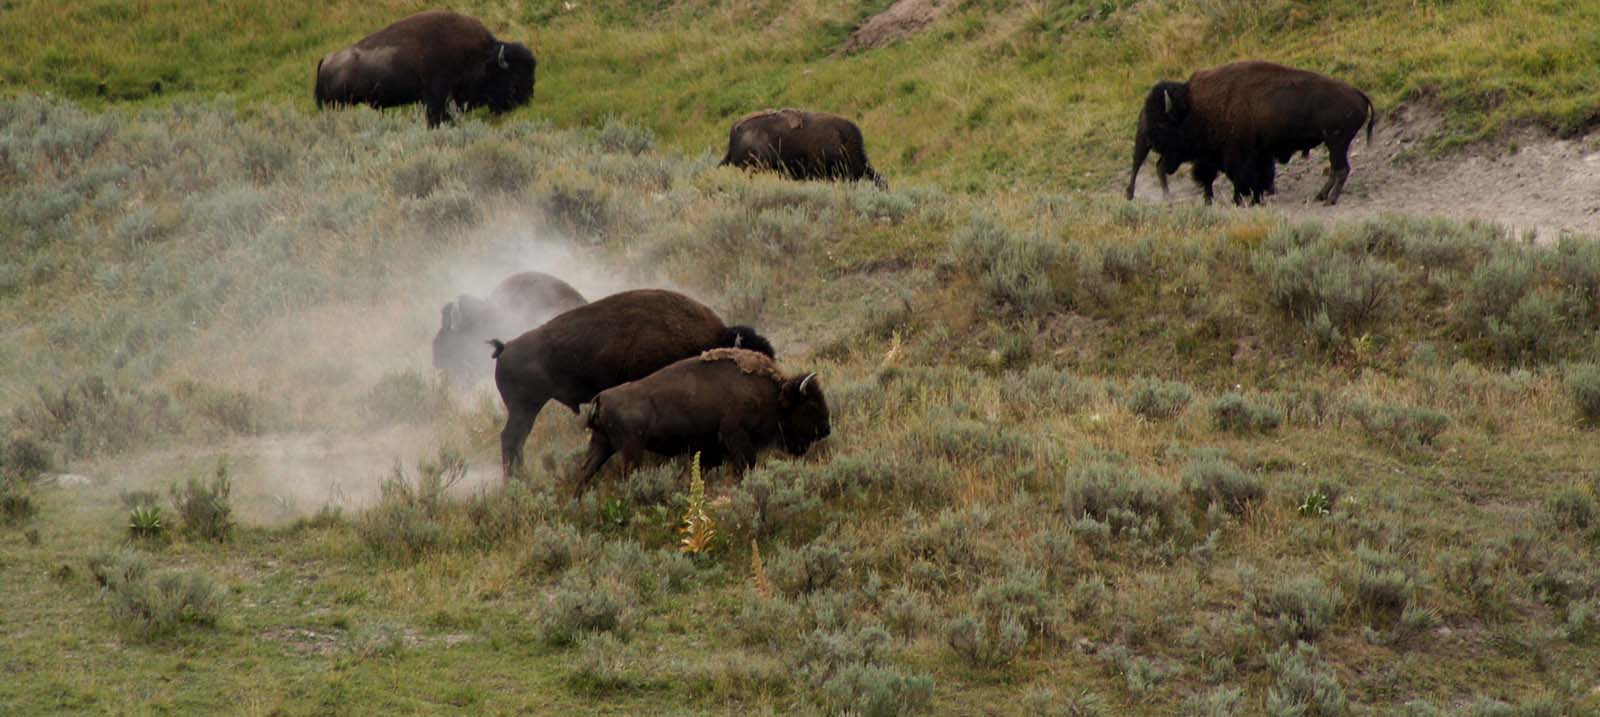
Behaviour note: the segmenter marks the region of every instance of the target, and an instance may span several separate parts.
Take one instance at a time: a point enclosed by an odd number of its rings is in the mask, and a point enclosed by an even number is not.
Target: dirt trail
[[[1277,194],[1265,204],[1292,217],[1341,220],[1395,213],[1487,220],[1501,224],[1519,238],[1533,232],[1539,241],[1552,241],[1564,233],[1600,234],[1600,132],[1577,140],[1563,140],[1529,131],[1517,133],[1506,145],[1471,149],[1440,158],[1424,158],[1421,142],[1439,127],[1438,118],[1411,108],[1401,108],[1378,122],[1371,145],[1360,137],[1351,151],[1352,172],[1338,206],[1326,207],[1312,199],[1325,180],[1326,150],[1314,150],[1308,159],[1296,156],[1290,164],[1278,167]],[[1185,170],[1172,178],[1169,202],[1198,202],[1200,194]],[[1138,179],[1138,201],[1162,202],[1152,157]],[[1219,206],[1231,198],[1231,185],[1222,177],[1214,186]]]

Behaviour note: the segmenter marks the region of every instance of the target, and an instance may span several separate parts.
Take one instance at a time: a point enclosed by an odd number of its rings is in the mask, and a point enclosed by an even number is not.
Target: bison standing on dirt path
[[[516,335],[540,325],[551,318],[588,302],[574,287],[556,277],[540,272],[521,272],[507,278],[494,287],[486,300],[464,294],[441,307],[441,327],[432,342],[433,366],[453,382],[466,384],[488,374],[491,364],[482,351],[483,343],[496,336]]]
[[[576,411],[600,392],[626,382],[641,379],[674,362],[717,347],[746,348],[772,357],[772,344],[749,327],[727,326],[711,309],[681,294],[663,290],[636,290],[616,294],[562,314],[506,343],[492,339],[496,385],[509,414],[501,436],[502,460],[505,476],[510,479],[522,464],[524,444],[543,405],[552,399]]]
[[[1187,162],[1192,163],[1195,180],[1202,187],[1207,205],[1213,201],[1211,185],[1220,170],[1234,183],[1234,201],[1239,204],[1246,195],[1259,205],[1263,195],[1272,193],[1276,162],[1287,162],[1296,151],[1305,154],[1321,144],[1328,147],[1331,168],[1330,177],[1315,197],[1331,206],[1337,202],[1350,171],[1347,151],[1365,122],[1369,144],[1376,117],[1370,99],[1361,91],[1341,81],[1311,72],[1262,61],[1240,61],[1196,72],[1185,82],[1159,81],[1148,93],[1139,117],[1127,198],[1132,199],[1139,170],[1151,149],[1161,155],[1156,168],[1164,193],[1167,187],[1166,177]]]
[[[792,378],[783,377],[771,357],[744,349],[717,349],[673,363],[643,379],[616,386],[600,393],[587,410],[586,424],[591,431],[591,442],[574,490],[581,496],[609,457],[620,451],[626,470],[637,466],[645,452],[675,456],[699,451],[703,467],[715,467],[728,458],[740,472],[753,466],[759,450],[777,441],[791,455],[803,455],[812,444],[830,435],[829,410],[815,372]]]
[[[531,51],[523,44],[499,41],[476,18],[447,11],[426,11],[402,19],[345,48],[328,54],[318,62],[315,91],[317,105],[367,104],[378,109],[423,102],[428,126],[433,127],[448,119],[448,103],[453,100],[463,111],[484,105],[497,115],[527,103],[532,96],[537,62]]]
[[[792,109],[756,111],[739,119],[731,128],[727,151],[719,166],[780,170],[795,180],[818,179],[870,179],[880,190],[888,190],[887,182],[868,162],[861,132],[854,122],[833,114]]]

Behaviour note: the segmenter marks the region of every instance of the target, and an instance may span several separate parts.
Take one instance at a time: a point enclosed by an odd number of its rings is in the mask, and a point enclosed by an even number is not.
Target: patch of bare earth
[[[1569,141],[1530,131],[1519,132],[1502,145],[1477,147],[1440,157],[1427,157],[1422,142],[1439,129],[1439,118],[1423,110],[1403,106],[1378,121],[1371,144],[1361,135],[1349,152],[1352,170],[1339,204],[1328,208],[1313,198],[1326,180],[1327,150],[1314,150],[1308,158],[1295,157],[1288,165],[1280,165],[1276,183],[1278,192],[1264,203],[1292,217],[1339,220],[1393,213],[1496,222],[1518,237],[1535,234],[1539,241],[1551,241],[1565,233],[1600,234],[1600,133]],[[1139,176],[1136,198],[1142,201],[1162,201],[1152,157]],[[1188,176],[1187,168],[1171,178],[1172,193],[1165,201],[1199,201],[1200,193]],[[1233,187],[1224,177],[1213,185],[1218,205],[1228,203]]]
[[[899,0],[885,10],[871,17],[854,31],[847,39],[841,49],[845,54],[886,46],[917,33],[932,23],[954,4],[953,0]]]

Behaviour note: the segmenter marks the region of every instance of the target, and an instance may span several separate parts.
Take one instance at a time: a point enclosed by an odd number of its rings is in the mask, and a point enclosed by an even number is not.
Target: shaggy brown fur
[[[1194,163],[1194,174],[1205,193],[1207,204],[1212,200],[1211,184],[1219,170],[1226,173],[1235,186],[1235,203],[1248,196],[1258,204],[1264,194],[1272,194],[1275,162],[1288,162],[1295,152],[1305,153],[1319,145],[1327,145],[1332,172],[1316,198],[1336,204],[1349,173],[1348,149],[1365,121],[1369,143],[1377,115],[1365,93],[1341,81],[1312,72],[1261,61],[1243,61],[1198,71],[1185,83],[1162,81],[1151,88],[1141,112],[1135,141],[1133,169],[1126,193],[1132,199],[1138,170],[1151,149],[1161,155],[1157,172],[1165,191],[1166,177],[1186,161]]]
[[[730,130],[728,149],[719,166],[781,170],[794,179],[871,179],[879,189],[887,190],[887,183],[868,162],[861,132],[854,122],[833,114],[792,109],[754,111],[737,120]]]
[[[771,355],[771,344],[749,327],[727,327],[711,309],[686,296],[665,290],[639,290],[620,293],[571,310],[504,344],[494,340],[495,382],[509,415],[501,436],[503,467],[508,478],[522,463],[523,445],[543,405],[553,399],[576,412],[580,405],[590,401],[603,390],[650,375],[659,369],[684,358],[695,358],[706,349],[739,345]]]
[[[700,452],[702,467],[713,468],[729,459],[740,472],[754,465],[758,451],[777,441],[787,452],[798,456],[830,433],[828,408],[819,382],[813,373],[784,381],[770,358],[745,350],[719,350],[673,363],[643,379],[622,384],[599,393],[585,419],[592,434],[588,452],[577,479],[576,492],[581,495],[610,456],[620,451],[626,471],[638,465],[645,451],[668,456]]]
[[[434,127],[448,118],[448,103],[454,101],[464,110],[484,105],[497,114],[527,103],[532,98],[536,61],[531,51],[522,44],[498,41],[477,18],[446,11],[427,11],[401,19],[350,46],[325,55],[317,65],[315,96],[317,105],[365,104],[379,108],[425,103],[427,126]]]

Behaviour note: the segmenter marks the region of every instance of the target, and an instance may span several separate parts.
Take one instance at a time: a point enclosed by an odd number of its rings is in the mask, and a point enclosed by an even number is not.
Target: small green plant
[[[1325,493],[1320,490],[1313,490],[1304,497],[1297,509],[1301,516],[1322,517],[1330,514],[1333,500]]]
[[[170,487],[170,495],[175,511],[181,522],[183,532],[190,537],[215,542],[225,542],[231,535],[234,525],[231,519],[232,508],[229,502],[232,486],[226,461],[221,461],[209,481],[194,477]]]
[[[167,538],[166,527],[160,506],[156,505],[135,505],[130,511],[128,530],[130,539],[143,541],[160,542]]]

